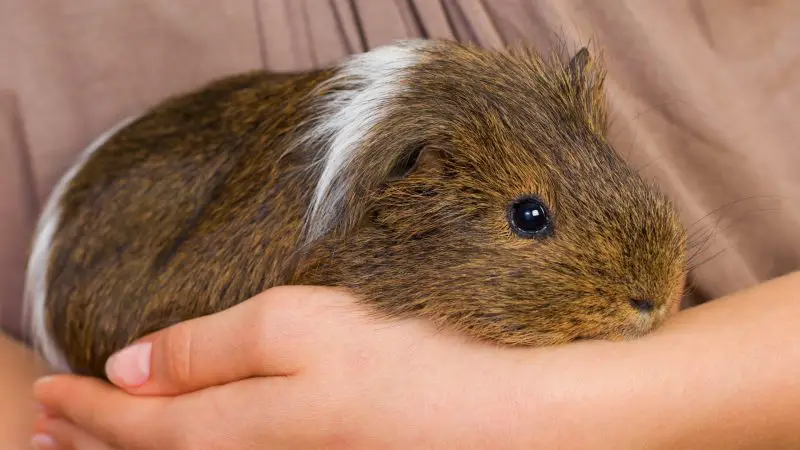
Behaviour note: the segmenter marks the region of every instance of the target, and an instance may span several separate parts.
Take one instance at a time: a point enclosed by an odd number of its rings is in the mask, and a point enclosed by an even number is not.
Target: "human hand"
[[[51,433],[65,448],[104,449],[108,443],[120,448],[457,448],[685,448],[798,448],[796,404],[800,404],[800,340],[795,339],[795,319],[800,313],[800,273],[795,273],[680,314],[656,332],[636,341],[621,343],[583,342],[561,347],[533,349],[497,349],[438,331],[421,321],[382,322],[364,316],[349,296],[323,289],[295,287],[273,289],[226,312],[177,325],[145,339],[152,343],[150,374],[126,385],[118,373],[112,376],[128,393],[93,380],[61,375],[37,386],[36,396],[56,419],[40,419],[39,430]]]
[[[253,448],[383,448],[501,448],[512,406],[523,399],[515,396],[515,389],[508,389],[500,411],[496,410],[498,390],[485,389],[503,380],[508,360],[498,356],[495,349],[437,330],[423,321],[381,321],[366,316],[348,295],[323,288],[287,287],[274,289],[219,314],[182,323],[143,339],[133,352],[112,358],[108,366],[109,377],[129,394],[94,379],[61,375],[37,385],[36,396],[49,409],[49,416],[38,421],[38,431],[50,433],[64,448],[89,449],[105,448],[101,442],[120,448],[150,449]],[[140,370],[152,362],[150,370]],[[120,356],[133,356],[127,362]]]

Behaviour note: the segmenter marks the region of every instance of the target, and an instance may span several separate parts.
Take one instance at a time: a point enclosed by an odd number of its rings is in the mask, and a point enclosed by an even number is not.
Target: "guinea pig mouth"
[[[640,337],[642,333],[636,332],[631,333],[627,331],[619,335],[612,333],[608,334],[588,335],[579,335],[573,338],[570,342],[591,341],[615,341],[632,339]]]
[[[620,340],[619,338],[615,339],[614,337],[610,336],[587,336],[581,335],[574,338],[568,342],[573,343],[587,341],[611,341],[611,342],[615,341]]]

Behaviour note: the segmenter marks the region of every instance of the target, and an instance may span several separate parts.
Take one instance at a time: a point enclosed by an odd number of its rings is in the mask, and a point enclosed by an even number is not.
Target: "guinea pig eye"
[[[542,201],[534,197],[526,197],[513,203],[509,212],[509,221],[512,229],[519,235],[523,237],[537,237],[546,235],[551,232],[551,221],[547,209]]]

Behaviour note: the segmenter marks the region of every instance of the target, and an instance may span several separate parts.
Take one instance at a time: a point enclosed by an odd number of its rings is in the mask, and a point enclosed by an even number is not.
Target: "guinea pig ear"
[[[432,170],[441,166],[441,156],[439,152],[423,143],[419,143],[411,147],[395,161],[388,173],[387,177],[389,181],[399,180],[405,178],[413,173],[425,170]]]
[[[600,61],[595,61],[586,47],[582,47],[571,59],[566,69],[569,76],[570,90],[574,93],[575,99],[592,127],[598,131],[603,132],[607,131],[607,119],[605,109],[605,94],[603,89],[605,77],[605,72]]]
[[[591,60],[591,56],[587,47],[582,47],[572,58],[569,63],[568,67],[574,83],[577,85],[581,85],[585,80],[586,69]]]

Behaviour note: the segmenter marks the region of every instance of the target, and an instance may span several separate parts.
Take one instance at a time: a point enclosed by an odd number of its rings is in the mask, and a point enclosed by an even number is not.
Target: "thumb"
[[[147,336],[111,356],[106,365],[106,373],[111,382],[132,394],[151,395],[177,395],[258,376],[282,376],[295,374],[309,357],[308,352],[319,346],[311,344],[319,334],[319,321],[314,318],[314,309],[343,295],[327,289],[314,287],[287,286],[270,289],[242,303],[221,312],[180,323]]]

